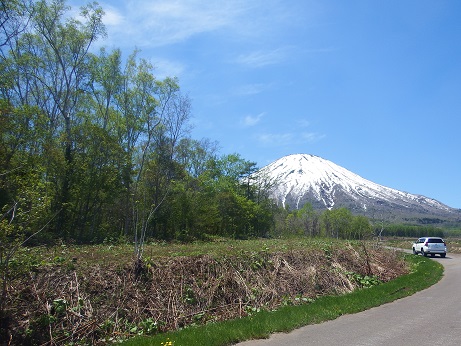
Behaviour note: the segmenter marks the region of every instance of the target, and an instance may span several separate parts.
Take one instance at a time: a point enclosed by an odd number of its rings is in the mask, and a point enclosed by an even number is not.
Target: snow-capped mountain
[[[452,221],[459,220],[461,216],[460,210],[449,207],[434,199],[397,190],[374,183],[330,161],[317,156],[305,154],[297,154],[283,157],[257,171],[257,180],[269,187],[270,195],[279,205],[293,209],[300,209],[305,203],[309,202],[317,209],[330,209],[338,207],[345,207],[357,214],[366,215],[373,218],[400,220],[425,220],[429,222]]]

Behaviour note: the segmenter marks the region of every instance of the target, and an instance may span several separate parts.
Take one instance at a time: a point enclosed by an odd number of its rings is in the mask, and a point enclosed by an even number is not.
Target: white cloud
[[[252,52],[244,55],[240,55],[236,60],[237,63],[245,65],[252,67],[265,67],[265,66],[277,64],[284,61],[289,56],[288,52],[292,49],[285,47],[284,48],[280,48],[272,50],[266,51],[260,51],[262,50]]]
[[[242,122],[243,126],[248,127],[254,126],[260,122],[263,117],[264,117],[265,113],[260,113],[259,115],[253,116],[249,115],[244,118]]]
[[[183,63],[176,61],[160,58],[153,58],[149,60],[156,69],[155,74],[156,78],[160,80],[169,77],[179,77],[183,74],[186,69],[185,65]]]
[[[235,89],[234,93],[239,96],[246,96],[255,95],[260,93],[268,89],[272,86],[272,84],[256,83],[252,84],[249,84],[241,86]]]
[[[111,6],[106,5],[104,8],[105,13],[103,17],[103,22],[105,25],[110,27],[122,25],[124,20],[124,18],[122,14],[115,8]]]
[[[326,137],[324,136],[326,135],[316,133],[314,132],[304,132],[306,133],[302,133],[301,138],[308,142],[316,142]]]
[[[259,142],[265,145],[275,146],[286,145],[291,143],[294,137],[292,133],[282,133],[278,134],[270,133],[265,133],[263,134],[259,134],[257,137]]]
[[[296,133],[294,132],[288,132],[284,133],[265,133],[257,135],[257,140],[262,144],[266,146],[281,146],[294,145],[301,144],[307,142],[311,143],[319,141],[326,137],[325,135],[317,133],[311,132]]]
[[[136,47],[158,47],[177,43],[199,34],[219,31],[227,39],[232,37],[240,42],[250,38],[252,43],[266,41],[294,22],[301,20],[304,16],[300,15],[292,5],[280,0],[236,0],[228,1],[210,0],[206,1],[198,0],[105,0],[100,3],[106,14],[103,20],[106,25],[110,42],[109,45]],[[274,60],[281,52],[277,51],[253,53],[246,59],[265,59],[267,63]],[[69,0],[76,7],[80,6],[76,0]]]
[[[308,120],[302,119],[300,120],[297,121],[297,122],[300,127],[308,127],[310,126],[310,122]]]
[[[109,38],[119,45],[123,44],[140,47],[146,46],[155,47],[176,43],[198,34],[226,28],[235,28],[241,16],[247,12],[249,7],[247,1],[241,0],[228,2],[214,1],[188,0],[139,0],[123,1],[119,0],[101,4],[106,13],[104,20],[108,30]]]

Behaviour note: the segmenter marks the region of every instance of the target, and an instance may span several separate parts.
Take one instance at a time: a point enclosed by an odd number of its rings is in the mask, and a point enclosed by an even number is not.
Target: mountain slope
[[[330,209],[338,207],[345,207],[357,214],[366,215],[370,217],[397,221],[408,220],[416,220],[430,222],[457,221],[461,216],[460,211],[449,207],[433,199],[420,195],[411,194],[374,183],[342,167],[320,157],[306,154],[297,154],[283,157],[264,167],[257,174],[259,178],[271,182],[270,196],[280,205],[292,209],[298,209],[308,202],[312,204],[316,209]]]

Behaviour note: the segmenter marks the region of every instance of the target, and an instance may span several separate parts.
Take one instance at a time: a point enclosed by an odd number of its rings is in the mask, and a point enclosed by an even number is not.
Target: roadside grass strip
[[[443,277],[443,266],[439,263],[424,257],[405,254],[405,260],[410,264],[411,272],[391,281],[368,288],[363,288],[347,294],[336,296],[326,296],[320,297],[313,302],[296,306],[285,306],[273,311],[261,311],[249,316],[238,319],[185,328],[180,330],[147,337],[137,337],[124,342],[123,345],[150,346],[156,345],[163,346],[180,346],[201,345],[216,346],[231,345],[244,340],[267,338],[273,333],[280,332],[288,332],[303,326],[320,323],[329,320],[335,319],[342,315],[360,312],[413,294],[429,287],[438,282]],[[426,280],[421,280],[422,276]]]

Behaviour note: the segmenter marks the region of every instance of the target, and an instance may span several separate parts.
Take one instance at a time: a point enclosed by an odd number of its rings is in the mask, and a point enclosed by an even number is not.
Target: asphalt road
[[[461,345],[461,256],[448,253],[446,258],[435,257],[434,259],[444,265],[445,273],[440,282],[411,296],[356,314],[342,316],[337,319],[319,324],[306,326],[286,334],[279,333],[272,335],[269,339],[246,341],[237,345],[242,346],[261,346],[310,345],[332,346],[336,345],[347,346],[389,345],[398,346],[409,346],[416,345],[420,346],[431,345],[457,346]]]

